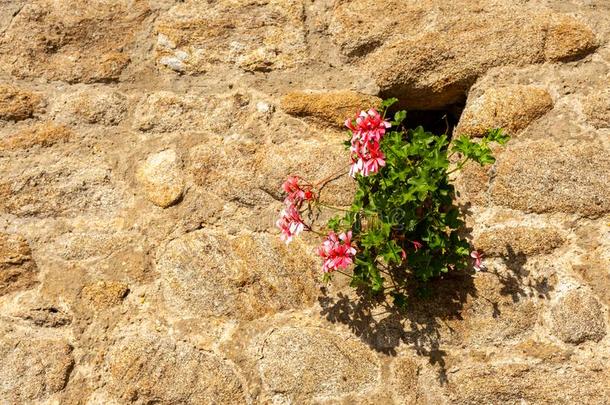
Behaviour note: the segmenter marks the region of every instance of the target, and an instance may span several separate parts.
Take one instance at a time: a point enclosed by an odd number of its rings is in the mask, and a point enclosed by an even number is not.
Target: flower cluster
[[[300,210],[304,202],[314,200],[316,195],[313,191],[313,186],[307,184],[303,185],[299,184],[301,179],[296,176],[291,176],[282,184],[282,189],[287,195],[284,201],[285,207],[280,214],[280,218],[275,224],[281,231],[280,239],[288,244],[292,241],[293,237],[302,232],[305,227],[305,224],[301,215]]]
[[[470,253],[470,255],[474,260],[474,264],[473,268],[477,271],[481,271],[485,268],[484,267],[482,263],[482,259],[483,257],[481,253],[475,250]]]
[[[377,172],[381,166],[385,166],[385,156],[380,147],[380,141],[386,131],[391,126],[375,109],[371,109],[367,112],[363,111],[356,117],[355,123],[347,119],[344,125],[352,131],[352,136],[350,149],[352,162],[349,174],[353,177],[359,173],[364,176]]]
[[[287,195],[284,201],[286,205],[300,205],[304,201],[306,201],[314,199],[315,195],[312,190],[312,186],[308,184],[304,185],[299,184],[300,178],[297,176],[290,176],[282,185],[282,189]]]
[[[451,271],[485,270],[482,253],[474,250],[460,232],[464,224],[459,206],[455,205],[455,189],[449,174],[461,169],[469,161],[484,165],[494,163],[491,143],[505,144],[509,138],[499,129],[493,129],[475,141],[467,134],[451,138],[445,133],[439,135],[425,131],[423,127],[409,128],[403,124],[407,111],[396,111],[390,122],[385,119],[388,109],[397,99],[389,99],[381,103],[381,114],[375,109],[364,111],[344,123],[350,131],[345,143],[349,148],[350,169],[356,188],[351,205],[334,207],[320,200],[320,193],[326,184],[346,174],[344,169],[312,185],[295,176],[290,177],[281,185],[284,196],[284,206],[277,224],[281,231],[281,239],[287,243],[303,231],[313,232],[325,238],[316,251],[322,260],[323,280],[328,281],[338,273],[348,276],[353,287],[366,288],[373,294],[385,294],[392,297],[396,306],[404,307],[411,292],[409,284],[413,281],[425,282]],[[337,211],[336,215],[328,218],[321,208]],[[315,223],[322,218],[327,218],[326,224],[319,227]]]
[[[285,207],[280,214],[280,219],[277,220],[276,225],[281,231],[281,235],[280,236],[281,240],[288,244],[292,241],[293,237],[296,236],[303,231],[305,225],[301,216],[299,212],[294,205]]]
[[[345,269],[353,263],[353,258],[356,253],[356,249],[351,244],[352,232],[350,231],[342,233],[338,236],[332,231],[328,234],[327,238],[317,250],[317,253],[323,258],[323,273],[329,273],[339,269]]]

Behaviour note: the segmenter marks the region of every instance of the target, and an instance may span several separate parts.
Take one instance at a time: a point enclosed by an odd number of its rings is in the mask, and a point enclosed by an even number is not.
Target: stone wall
[[[610,3],[606,0],[387,0],[210,0],[206,1],[84,0],[0,0],[0,404],[87,404],[286,403],[404,404],[610,404],[610,292]],[[486,272],[451,275],[432,284],[433,295],[410,301],[406,315],[380,307],[355,295],[341,278],[329,286],[321,286],[315,238],[305,237],[287,247],[280,242],[273,224],[281,203],[278,187],[288,173],[321,178],[346,165],[341,124],[344,118],[388,95],[398,97],[405,108],[455,114],[458,132],[480,136],[486,127],[503,126],[513,137],[489,170],[471,166],[455,180],[474,246],[485,253]],[[352,184],[344,178],[326,191],[324,198],[336,205],[349,203]]]

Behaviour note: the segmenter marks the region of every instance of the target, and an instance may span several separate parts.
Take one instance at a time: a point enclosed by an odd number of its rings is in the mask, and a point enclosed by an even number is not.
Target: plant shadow
[[[347,325],[351,331],[374,350],[392,356],[397,354],[396,348],[402,343],[412,347],[418,355],[427,357],[431,365],[438,366],[440,383],[446,383],[446,370],[445,357],[447,353],[441,348],[443,337],[440,330],[451,332],[451,326],[447,324],[448,320],[462,320],[461,312],[466,301],[477,294],[472,274],[456,271],[437,279],[429,281],[425,289],[422,284],[414,283],[409,292],[410,299],[404,309],[399,309],[390,302],[371,296],[365,291],[357,290],[353,296],[342,293],[331,296],[324,288],[323,295],[319,297],[319,303],[322,309],[321,314],[328,322]]]
[[[409,299],[404,309],[397,308],[392,302],[373,296],[362,290],[351,290],[347,293],[330,294],[324,287],[321,295],[318,299],[322,315],[328,322],[346,325],[350,331],[375,351],[391,356],[396,356],[398,346],[402,344],[412,348],[417,355],[427,357],[429,364],[437,367],[439,382],[444,385],[447,381],[446,357],[448,352],[442,347],[451,343],[451,339],[460,332],[454,330],[455,321],[462,321],[467,312],[472,311],[474,301],[484,301],[492,318],[502,317],[501,308],[508,301],[515,303],[523,299],[537,298],[548,299],[552,288],[546,277],[533,281],[530,273],[524,268],[528,258],[521,254],[517,254],[511,246],[506,246],[507,255],[498,257],[503,264],[502,272],[495,268],[484,270],[477,276],[474,272],[458,271],[449,272],[441,278],[430,280],[425,286],[412,280],[407,294]],[[494,279],[495,298],[486,298],[487,292],[478,290],[475,280],[478,276]],[[497,299],[505,296],[507,300]]]
[[[554,290],[547,276],[537,277],[526,267],[528,260],[526,255],[522,253],[517,253],[511,244],[505,244],[505,253],[500,258],[504,265],[507,271],[500,272],[496,271],[490,272],[497,276],[502,286],[500,293],[503,295],[508,295],[512,298],[513,302],[517,302],[523,298],[531,298],[536,296],[541,299],[550,299],[550,292]]]

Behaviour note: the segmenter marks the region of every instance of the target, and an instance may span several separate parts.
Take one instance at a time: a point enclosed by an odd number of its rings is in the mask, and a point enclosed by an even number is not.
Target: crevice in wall
[[[414,128],[421,126],[427,131],[437,134],[447,133],[450,139],[452,137],[454,129],[457,125],[463,110],[465,106],[465,102],[450,105],[442,109],[430,110],[407,110],[407,116],[404,123],[407,128]],[[389,117],[393,117],[394,112],[401,108],[391,108],[388,114]]]

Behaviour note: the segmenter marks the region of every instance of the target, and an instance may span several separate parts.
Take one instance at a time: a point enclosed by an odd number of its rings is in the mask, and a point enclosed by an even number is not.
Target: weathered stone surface
[[[383,94],[399,96],[404,106],[413,109],[434,109],[461,101],[470,85],[492,67],[541,63],[547,60],[563,60],[577,58],[593,50],[597,44],[591,29],[572,17],[539,11],[522,4],[489,2],[447,2],[432,0],[405,3],[396,1],[384,3],[382,11],[373,0],[355,0],[342,3],[336,8],[332,28],[336,35],[334,39],[347,57],[364,59],[365,69],[373,74]],[[378,10],[377,15],[386,14],[372,25],[365,16],[371,10]]]
[[[41,103],[41,97],[35,93],[14,86],[1,84],[0,87],[0,120],[20,121],[32,117],[39,108],[39,104]]]
[[[73,93],[69,93],[58,101],[53,107],[54,113],[59,120],[72,124],[84,123],[111,126],[115,126],[121,123],[125,119],[128,109],[128,100],[125,95],[117,91],[94,88],[86,88]]]
[[[533,86],[515,85],[488,89],[480,96],[474,99],[469,99],[455,131],[458,134],[466,134],[474,137],[485,135],[490,128],[502,128],[510,135],[514,135],[551,109],[553,105],[552,99],[545,89]]]
[[[152,259],[148,257],[148,244],[138,233],[118,231],[107,222],[102,220],[103,229],[96,228],[101,224],[89,220],[85,223],[81,223],[82,228],[71,229],[67,232],[56,237],[53,242],[47,244],[39,249],[39,254],[59,261],[62,265],[52,271],[47,279],[45,289],[61,291],[52,291],[52,295],[61,295],[62,286],[69,292],[71,297],[82,297],[83,288],[90,286],[94,295],[99,293],[101,298],[110,291],[115,291],[120,295],[120,291],[126,286],[149,281],[151,276],[151,263]],[[96,290],[96,282],[102,279],[106,281],[108,289]],[[84,276],[83,267],[90,274],[96,276],[89,278]],[[97,287],[104,287],[103,282]],[[96,306],[95,302],[91,303]]]
[[[572,17],[565,15],[557,15],[551,18],[546,35],[544,50],[546,58],[551,61],[567,61],[576,59],[580,57],[595,48],[597,44],[597,40],[593,31],[588,27]]]
[[[610,90],[603,90],[587,96],[583,101],[585,114],[587,115],[590,123],[597,128],[610,128]]]
[[[432,364],[442,363],[443,351],[452,347],[470,348],[475,347],[491,347],[518,342],[532,335],[534,329],[540,322],[544,303],[539,300],[539,294],[543,297],[553,285],[553,281],[538,277],[525,277],[507,269],[503,271],[490,265],[488,270],[471,274],[466,272],[450,271],[445,277],[429,281],[425,286],[430,293],[423,297],[419,285],[413,285],[404,314],[379,306],[368,300],[359,299],[355,293],[347,296],[340,292],[337,299],[327,295],[319,299],[328,320],[346,324],[358,336],[378,351],[393,354],[403,341],[407,347],[412,345],[419,355],[426,355]],[[422,391],[422,398],[434,390],[433,386],[418,382],[425,385]]]
[[[148,1],[144,0],[0,0],[0,403],[56,404],[321,403],[367,404],[610,403],[607,392],[610,286],[609,198],[608,83],[610,72],[610,5],[609,1],[388,0],[295,1],[283,0]],[[343,120],[389,96],[395,96],[409,112],[406,124],[440,132],[463,111],[459,129],[477,136],[487,127],[501,126],[514,136],[506,146],[493,145],[497,163],[481,168],[474,163],[455,176],[460,205],[466,215],[465,235],[485,254],[485,271],[453,271],[426,284],[425,295],[414,282],[405,311],[395,311],[349,287],[349,279],[338,275],[322,288],[317,234],[305,233],[288,246],[280,242],[275,224],[282,205],[281,183],[292,173],[312,182],[339,176],[322,190],[323,202],[340,207],[351,204],[356,182],[346,175],[350,159],[344,145]],[[587,292],[590,298],[564,298],[572,290]],[[323,210],[319,226],[332,213]]]
[[[111,169],[108,163],[99,157],[84,151],[79,150],[77,154],[72,155],[49,153],[42,155],[30,154],[21,159],[0,160],[0,171],[4,174],[0,181],[0,211],[19,216],[58,217],[81,215],[88,210],[104,208],[109,209],[116,208],[120,201],[120,194],[111,182]]]
[[[206,141],[190,149],[185,171],[195,184],[189,190],[189,196],[197,200],[186,199],[185,204],[193,204],[193,211],[201,218],[199,223],[211,224],[226,223],[225,231],[234,235],[244,229],[255,231],[266,231],[275,226],[278,213],[279,190],[274,187],[269,187],[262,174],[258,175],[257,154],[264,152],[256,140],[240,136],[225,138],[210,136]],[[198,218],[193,214],[192,219]]]
[[[529,297],[532,293],[519,280],[514,274],[494,274],[490,272],[483,272],[477,274],[473,281],[473,290],[462,305],[458,316],[454,319],[447,321],[451,329],[450,338],[458,342],[467,342],[472,345],[504,341],[520,338],[531,334],[533,327],[537,324],[541,308],[540,303]]]
[[[159,254],[156,267],[161,277],[165,299],[177,310],[192,317],[207,316],[228,316],[240,319],[250,319],[281,310],[301,307],[312,303],[316,294],[314,271],[318,264],[311,259],[306,247],[297,243],[285,248],[276,235],[252,234],[248,233],[233,237],[205,230],[199,230],[187,234],[170,242]]]
[[[610,306],[610,258],[601,257],[602,253],[593,251],[585,256],[583,259],[583,263],[571,265],[573,270],[592,290],[606,305]]]
[[[544,361],[545,363],[552,364],[560,364],[569,360],[573,354],[572,350],[562,348],[558,345],[546,342],[537,341],[532,339],[528,339],[516,346],[524,355],[529,357]]]
[[[105,308],[114,306],[120,304],[127,294],[129,293],[129,289],[127,283],[108,281],[99,281],[99,282],[86,285],[82,291],[82,295],[85,301],[98,308]]]
[[[181,198],[184,186],[184,182],[180,159],[174,150],[169,149],[149,156],[139,167],[137,173],[137,177],[144,190],[144,193],[151,202],[159,207],[166,208],[174,204]]]
[[[0,0],[0,33],[4,32],[4,31],[8,26],[13,18],[19,11],[23,6],[26,0]]]
[[[128,246],[134,244],[134,238],[137,236],[132,233],[114,230],[110,231],[95,229],[89,224],[85,229],[75,229],[60,235],[56,237],[54,243],[49,246],[50,251],[56,256],[66,261],[89,261],[107,257],[110,252],[115,253]]]
[[[552,320],[552,330],[555,335],[565,342],[575,344],[579,344],[589,340],[594,341],[598,341],[606,335],[606,326],[605,317],[600,304],[598,300],[590,294],[582,290],[572,290],[562,297],[559,300],[553,307],[551,312]]]
[[[420,371],[419,365],[409,357],[402,357],[395,360],[392,364],[392,385],[394,392],[396,403],[407,404],[415,404],[421,398],[421,394],[418,390],[418,375]]]
[[[542,140],[515,144],[508,147],[498,160],[493,184],[491,188],[491,199],[497,204],[529,212],[545,213],[550,212],[576,212],[589,216],[597,216],[610,211],[610,190],[606,185],[605,177],[600,173],[610,173],[610,155],[601,143],[586,142],[560,144],[549,140]]]
[[[201,132],[206,131],[227,131],[239,117],[239,113],[248,103],[248,98],[239,94],[234,94],[224,97],[213,97],[190,94],[178,94],[165,91],[154,93],[143,98],[136,108],[134,120],[134,127],[142,131],[160,132],[189,131]]]
[[[250,140],[240,140],[230,141],[217,137],[210,137],[206,142],[191,148],[189,159],[191,166],[189,170],[196,184],[227,200],[240,201],[252,206],[263,204],[268,205],[270,201],[267,197],[264,201],[260,201],[255,188],[252,184],[252,175],[255,162],[255,157],[258,149],[256,143]]]
[[[224,141],[218,137],[212,137],[207,141],[189,150],[189,166],[186,170],[192,178],[195,186],[189,190],[196,196],[198,208],[194,210],[201,216],[201,222],[206,224],[227,223],[226,232],[233,234],[237,233],[244,229],[255,231],[267,231],[276,225],[279,190],[272,188],[268,190],[263,177],[257,173],[256,158],[259,143],[250,139],[238,138]]]
[[[432,357],[428,359],[423,359],[419,356],[413,353],[399,354],[392,362],[390,366],[390,376],[389,387],[392,392],[391,400],[382,401],[382,403],[391,403],[399,405],[430,404],[444,404],[448,403],[440,381],[438,370],[434,366],[435,361]],[[425,366],[418,362],[424,360]],[[443,361],[442,355],[437,359]],[[373,400],[371,404],[378,403]]]
[[[284,327],[270,332],[264,342],[259,366],[263,382],[273,401],[288,402],[318,401],[331,397],[338,397],[350,393],[366,393],[374,389],[379,382],[379,361],[374,354],[355,338],[351,340],[323,329]]]
[[[322,191],[322,198],[330,204],[339,206],[352,204],[351,194],[355,189],[355,184],[353,180],[348,174],[350,161],[343,143],[346,137],[333,135],[327,137],[324,141],[314,140],[288,140],[278,145],[273,145],[265,151],[257,156],[256,166],[263,182],[260,186],[269,192],[279,195],[279,188],[269,188],[271,184],[281,185],[287,176],[297,174],[307,181],[335,180],[328,182]],[[298,154],[293,151],[300,151]]]
[[[40,327],[56,328],[68,325],[72,322],[72,317],[67,313],[55,307],[37,307],[17,312],[15,316],[33,324],[34,325]]]
[[[160,403],[195,403],[202,404],[233,403],[246,403],[247,395],[240,379],[231,366],[216,355],[198,350],[186,343],[174,341],[166,337],[154,336],[132,336],[124,339],[112,347],[105,358],[106,370],[110,377],[110,389],[107,394],[118,400],[139,404]]]
[[[0,340],[0,358],[2,366],[0,370],[0,397],[8,403],[29,403],[43,401],[50,395],[59,391],[64,388],[74,365],[74,361],[72,357],[72,348],[66,341],[48,339],[32,336],[24,336],[14,337],[5,335]]]
[[[37,283],[37,267],[31,256],[31,251],[28,243],[22,236],[14,234],[8,234],[0,232],[0,296],[15,291],[29,288]]]
[[[40,0],[24,4],[0,38],[0,65],[3,71],[8,72],[18,78],[32,78],[43,77],[50,80],[61,80],[71,82],[100,82],[117,81],[130,60],[129,49],[133,47],[136,33],[141,29],[140,25],[150,11],[145,1],[124,1],[109,3],[102,1],[93,1],[60,2],[45,0]]]
[[[448,388],[450,395],[450,404],[473,404],[490,403],[517,404],[525,403],[548,404],[569,404],[575,402],[589,404],[606,403],[610,398],[610,393],[607,386],[603,383],[608,377],[608,370],[597,372],[581,367],[567,366],[560,369],[541,366],[534,366],[520,362],[511,362],[507,364],[489,364],[483,363],[461,368],[454,374],[450,374]],[[571,384],[564,383],[571,380]]]
[[[381,102],[380,98],[351,91],[342,91],[318,93],[297,91],[289,93],[282,98],[281,104],[281,108],[289,114],[301,117],[311,117],[321,124],[343,128],[346,119],[353,119],[362,109],[378,108]]]
[[[563,244],[566,240],[556,228],[546,227],[508,226],[496,227],[481,232],[474,240],[475,247],[487,255],[496,256],[528,255],[549,253]]]
[[[455,173],[455,179],[454,183],[458,201],[464,204],[472,204],[485,205],[488,201],[488,191],[490,186],[491,172],[490,166],[482,166],[475,162],[469,161],[460,171]]]
[[[221,65],[232,64],[246,71],[265,71],[290,68],[301,62],[305,58],[307,48],[305,30],[303,26],[305,16],[302,1],[288,2],[277,0],[262,2],[222,0],[209,5],[195,1],[187,1],[171,8],[156,24],[156,31],[158,35],[156,50],[157,63],[175,71],[196,74],[204,73]]]
[[[51,123],[43,123],[20,131],[3,139],[0,139],[0,152],[7,150],[13,150],[28,149],[36,146],[45,147],[49,147],[59,143],[68,141],[75,136],[74,132],[64,126]]]
[[[84,287],[91,282],[88,272],[86,267],[72,264],[66,264],[62,263],[58,264],[49,265],[45,272],[41,277],[41,285],[39,289],[39,294],[46,302],[55,302],[68,303],[72,309],[86,309],[81,312],[92,313],[90,305],[81,305],[79,298]]]

